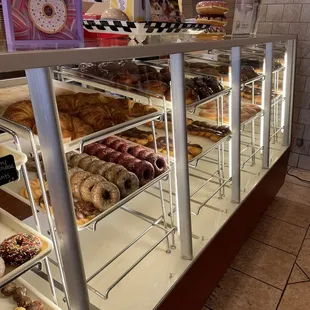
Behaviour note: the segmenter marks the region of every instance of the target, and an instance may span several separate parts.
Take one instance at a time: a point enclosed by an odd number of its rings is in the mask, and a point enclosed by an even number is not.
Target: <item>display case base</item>
[[[197,258],[193,262],[183,277],[165,297],[156,309],[162,310],[181,309],[201,310],[205,302],[214,289],[240,249],[284,183],[287,169],[289,154],[289,150],[286,150],[282,156],[273,166],[242,203],[236,211],[218,232]]]

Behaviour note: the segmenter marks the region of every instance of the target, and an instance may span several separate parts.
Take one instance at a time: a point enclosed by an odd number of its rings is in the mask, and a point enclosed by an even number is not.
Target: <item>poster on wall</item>
[[[259,10],[260,0],[236,0],[235,7],[233,24],[232,35],[235,36],[242,36],[246,37],[256,33],[256,27],[258,20],[258,14]]]
[[[20,48],[38,47],[39,48],[46,47],[48,48],[62,46],[66,47],[77,46],[83,42],[82,11],[82,5],[81,0],[9,0],[7,1],[2,1],[6,36],[8,48],[12,50]]]

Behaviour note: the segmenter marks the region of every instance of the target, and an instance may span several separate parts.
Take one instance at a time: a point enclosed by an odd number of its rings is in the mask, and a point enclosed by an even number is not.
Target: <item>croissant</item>
[[[26,100],[28,101],[23,101],[17,102],[9,106],[4,113],[4,117],[10,120],[25,126],[29,128],[33,127],[35,123],[33,111],[31,103],[31,101]]]
[[[94,129],[89,125],[82,120],[76,117],[72,117],[72,131],[73,135],[72,139],[77,139],[88,135],[94,132]]]
[[[146,105],[136,102],[134,102],[129,112],[129,115],[132,117],[137,117],[149,114],[157,111],[158,110],[153,107],[148,105]]]

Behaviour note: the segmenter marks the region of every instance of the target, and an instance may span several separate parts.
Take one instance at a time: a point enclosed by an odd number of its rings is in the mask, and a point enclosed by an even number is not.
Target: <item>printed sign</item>
[[[0,186],[18,180],[18,173],[16,169],[15,163],[13,155],[6,155],[8,156],[1,157],[0,160]]]

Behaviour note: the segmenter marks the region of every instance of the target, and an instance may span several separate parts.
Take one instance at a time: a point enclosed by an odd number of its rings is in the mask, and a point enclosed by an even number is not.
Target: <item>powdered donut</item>
[[[76,154],[78,155],[72,157],[69,164],[70,164],[70,166],[74,167],[78,167],[79,163],[83,158],[88,157],[88,154],[84,153],[80,154]]]
[[[91,193],[91,198],[95,207],[101,211],[105,211],[118,202],[119,202],[120,198],[120,193],[116,185],[113,184],[109,182],[99,182],[92,188]]]
[[[119,165],[114,165],[105,171],[104,176],[107,180],[113,183],[119,173],[123,171],[127,171],[123,166]]]
[[[81,185],[82,182],[91,175],[91,173],[83,171],[78,171],[72,176],[70,181],[71,189],[74,198],[81,199],[80,189]]]
[[[94,186],[98,183],[100,183],[106,181],[105,178],[99,175],[93,175],[87,178],[81,183],[80,190],[82,200],[89,202],[93,202],[92,199],[91,192]]]
[[[58,33],[65,27],[67,19],[67,6],[63,0],[43,0],[39,1],[35,0],[28,0],[28,10],[29,16],[34,24],[36,28],[45,33],[52,34]]]
[[[135,191],[139,188],[139,180],[135,174],[131,172],[125,171],[121,171],[116,177],[113,182],[118,188],[120,192],[121,198],[127,197],[129,195]]]
[[[94,161],[98,161],[99,159],[95,156],[89,156],[87,157],[83,157],[85,158],[81,159],[78,165],[78,167],[84,170],[88,170],[86,168]]]

